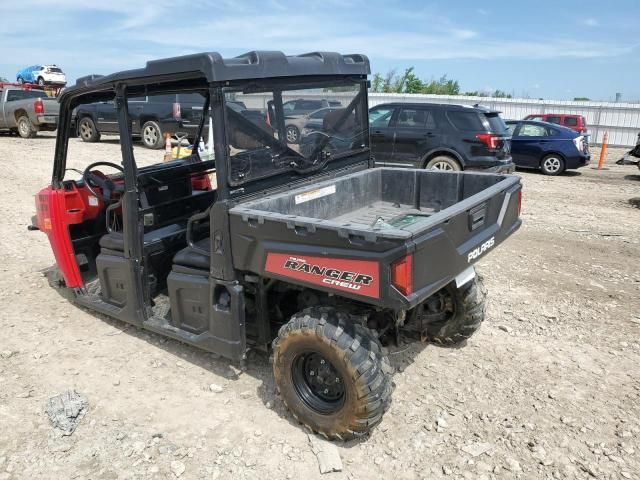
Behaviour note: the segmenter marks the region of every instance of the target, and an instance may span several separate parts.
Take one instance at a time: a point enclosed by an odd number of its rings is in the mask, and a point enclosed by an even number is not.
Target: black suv
[[[446,170],[483,169],[495,172],[504,172],[509,173],[515,170],[510,153],[510,136],[503,120],[498,112],[483,108],[458,105],[414,103],[390,103],[377,105],[369,110],[371,148],[377,166],[402,166]]]
[[[187,133],[189,139],[193,139],[202,117],[202,111],[204,103],[204,97],[198,93],[173,94],[133,97],[128,99],[128,108],[130,117],[132,121],[132,134],[140,137],[144,146],[153,149],[159,149],[165,146],[164,134],[182,132]],[[113,101],[81,105],[75,110],[73,126],[82,140],[88,142],[96,142],[100,140],[101,134],[119,134],[118,127],[117,111]]]

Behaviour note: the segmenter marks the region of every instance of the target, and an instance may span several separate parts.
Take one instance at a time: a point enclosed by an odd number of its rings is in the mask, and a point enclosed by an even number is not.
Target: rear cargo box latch
[[[469,212],[469,227],[470,231],[473,231],[480,227],[484,225],[485,218],[486,212],[486,203],[473,208]]]

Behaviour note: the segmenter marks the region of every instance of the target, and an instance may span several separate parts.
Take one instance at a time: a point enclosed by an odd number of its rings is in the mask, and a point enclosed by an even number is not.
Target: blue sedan
[[[546,122],[522,120],[524,121],[506,121],[507,126],[512,136],[511,147],[511,153],[514,163],[519,167],[540,169],[545,175],[558,175],[568,169],[576,169],[589,164],[590,160],[588,137],[580,134],[568,128]]]

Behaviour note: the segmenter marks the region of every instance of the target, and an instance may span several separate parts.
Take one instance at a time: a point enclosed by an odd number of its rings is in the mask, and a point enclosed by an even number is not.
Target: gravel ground
[[[252,355],[245,373],[218,357],[77,308],[49,288],[41,272],[54,263],[45,235],[25,230],[34,209],[34,193],[49,182],[55,138],[47,134],[31,140],[0,136],[4,167],[0,185],[0,272],[0,479],[69,479],[171,478],[242,479],[365,479],[384,478],[407,479],[574,479],[640,479],[640,299],[640,227],[640,211],[629,204],[630,197],[640,197],[640,173],[636,168],[612,165],[623,151],[609,149],[607,170],[599,172],[587,167],[554,179],[534,172],[520,172],[524,182],[523,229],[478,264],[490,294],[486,323],[464,348],[449,349],[428,345],[402,345],[391,353],[397,387],[392,405],[380,426],[366,439],[337,445],[343,464],[342,472],[321,475],[306,433],[291,417],[275,394],[267,357]],[[52,428],[44,410],[50,397],[74,388],[88,399],[88,409],[72,436],[60,436]],[[111,139],[91,146],[72,139],[70,149],[75,167],[99,160],[119,160],[119,144]],[[135,147],[137,156],[151,162],[163,154]]]

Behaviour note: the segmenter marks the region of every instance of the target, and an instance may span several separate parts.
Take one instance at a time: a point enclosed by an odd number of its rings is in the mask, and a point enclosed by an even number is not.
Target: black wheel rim
[[[296,391],[303,402],[310,408],[321,414],[331,414],[339,410],[343,406],[345,398],[344,382],[341,376],[332,364],[323,356],[315,352],[308,352],[297,356],[293,363],[292,380]]]

